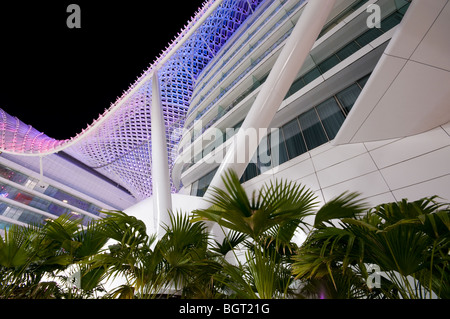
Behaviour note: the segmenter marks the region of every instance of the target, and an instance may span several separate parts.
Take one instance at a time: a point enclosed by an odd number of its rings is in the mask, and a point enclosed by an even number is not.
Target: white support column
[[[222,176],[227,170],[232,169],[240,176],[241,176],[257,148],[259,143],[264,136],[260,132],[259,128],[267,128],[270,124],[281,104],[285,96],[314,44],[335,4],[335,0],[310,0],[307,4],[304,10],[275,63],[245,119],[240,129],[236,135],[214,177],[204,197],[206,198],[210,196],[213,187],[224,189]],[[256,133],[257,141],[252,141],[246,142],[246,132],[250,132],[251,129]],[[237,157],[239,153],[239,162]]]
[[[158,223],[157,236],[160,238],[163,234],[162,224],[169,225],[170,220],[168,211],[172,209],[170,181],[169,173],[168,160],[167,145],[164,120],[163,116],[158,72],[156,70],[153,74],[152,83],[151,127],[152,167],[153,208],[153,212],[158,214]]]
[[[43,155],[39,156],[40,171],[40,175],[39,180],[41,182],[43,182]]]

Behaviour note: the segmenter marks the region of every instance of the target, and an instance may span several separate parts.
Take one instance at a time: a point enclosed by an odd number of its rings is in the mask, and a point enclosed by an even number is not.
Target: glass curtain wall
[[[338,64],[368,44],[400,23],[406,11],[409,6],[409,2],[402,0],[399,6],[399,9],[381,21],[381,28],[373,28],[366,31],[320,62],[319,62],[317,66],[296,80],[294,81],[285,98],[290,96]]]
[[[247,181],[277,165],[281,164],[302,154],[335,138],[338,131],[354,104],[369,76],[367,75],[350,86],[316,106],[280,127],[278,142],[274,145],[270,145],[270,135],[259,146],[258,153],[270,154],[271,161],[261,161],[259,155],[253,157],[242,177],[241,182]],[[397,10],[381,21],[381,28],[374,28],[367,30],[318,63],[316,67],[310,70],[294,81],[285,98],[290,96],[350,56],[354,53],[400,23],[409,6],[409,1],[399,0],[396,4]],[[203,196],[205,190],[198,188],[200,180],[205,181],[209,173],[193,184],[191,195]],[[362,0],[352,9],[353,11],[367,1]]]
[[[0,177],[8,180],[14,183],[25,187],[51,197],[57,200],[93,214],[99,216],[102,209],[94,204],[61,190],[51,185],[47,185],[45,188],[41,188],[38,179],[32,177],[0,164]],[[0,197],[8,199],[43,211],[51,214],[55,216],[59,216],[63,214],[69,214],[75,219],[82,219],[82,223],[86,225],[93,219],[91,218],[47,199],[34,195],[33,193],[24,191],[8,183],[0,182]],[[13,204],[10,204],[3,201],[0,206],[0,215],[27,223],[42,224],[48,217],[32,211],[27,210]]]
[[[343,47],[326,58],[314,68],[294,81],[285,97],[286,98],[292,95],[311,82],[353,54],[366,45],[394,27],[399,24],[410,3],[400,0],[399,9],[389,16],[382,20],[380,29],[374,28],[368,30],[354,39]],[[196,134],[192,134],[191,139],[191,143],[220,118],[235,106],[264,82],[269,74],[265,74],[261,79],[255,81],[254,86],[247,90],[230,105],[228,107],[219,109],[217,116],[206,125]],[[342,92],[341,97],[344,101],[346,111],[349,112],[355,101],[354,88],[349,88],[347,92]],[[183,172],[195,163],[202,159],[212,149],[206,148],[203,152],[196,154],[193,159],[193,163],[185,168]],[[215,102],[214,100],[205,110],[213,106]],[[223,94],[229,89],[222,91]],[[310,120],[314,119],[312,114]],[[189,124],[186,128],[190,128]],[[202,116],[199,113],[198,117]]]
[[[334,139],[360,93],[370,75],[370,73],[335,95],[329,98],[281,126],[277,138],[274,145],[270,133],[261,141],[255,154],[241,177],[241,182],[245,182],[261,174],[270,169]],[[203,196],[217,169],[215,169],[192,184],[191,195]]]
[[[272,156],[274,151],[278,153],[278,164],[281,164],[319,146],[333,139],[336,135],[370,75],[370,73],[345,89],[317,105],[280,127],[280,131],[279,144],[271,148]],[[247,169],[240,181],[245,182],[258,175],[253,173],[255,169]],[[262,152],[259,146],[258,153]],[[270,134],[268,138],[270,141]]]

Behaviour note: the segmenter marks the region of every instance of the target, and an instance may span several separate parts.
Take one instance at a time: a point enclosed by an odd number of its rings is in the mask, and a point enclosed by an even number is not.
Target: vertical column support
[[[163,234],[162,224],[170,225],[169,213],[168,211],[172,209],[171,194],[166,136],[164,120],[162,108],[160,88],[158,75],[158,71],[155,69],[152,79],[152,94],[151,117],[152,170],[153,208],[153,212],[158,215],[157,235],[159,239]]]
[[[38,181],[42,182],[43,180],[43,155],[40,155],[39,158],[40,174],[40,178],[39,178],[40,180]]]
[[[271,122],[300,69],[314,44],[335,4],[335,0],[309,0],[292,32],[275,63],[245,119],[240,129],[234,138],[230,147],[209,186],[204,198],[210,197],[213,187],[224,189],[222,177],[227,170],[232,169],[236,172],[238,176],[241,176],[264,136],[260,132],[259,128],[267,128]],[[257,135],[257,144],[253,141],[246,142],[247,136],[252,129]],[[242,153],[245,153],[244,162],[242,159]],[[237,153],[241,153],[239,157],[239,162],[237,159]]]

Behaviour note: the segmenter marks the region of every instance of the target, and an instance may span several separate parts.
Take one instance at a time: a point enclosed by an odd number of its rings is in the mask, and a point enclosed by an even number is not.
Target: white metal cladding
[[[0,129],[1,133],[0,150],[10,153],[28,155],[43,156],[63,150],[72,156],[124,186],[139,200],[149,197],[152,193],[151,174],[151,124],[150,117],[151,95],[151,75],[157,71],[160,81],[163,113],[166,126],[166,132],[169,169],[172,168],[189,104],[196,79],[207,64],[217,53],[231,36],[263,0],[211,0],[205,2],[202,7],[178,36],[161,55],[130,87],[119,99],[96,120],[78,135],[70,139],[61,141],[53,139],[27,125],[2,111]],[[180,186],[171,184],[173,193]]]

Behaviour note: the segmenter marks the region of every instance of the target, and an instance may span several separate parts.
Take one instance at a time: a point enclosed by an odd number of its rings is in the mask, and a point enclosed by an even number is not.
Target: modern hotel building
[[[244,187],[250,193],[271,180],[286,179],[304,184],[316,193],[320,202],[324,203],[345,191],[357,191],[373,205],[407,198],[413,200],[426,196],[437,195],[448,201],[450,195],[450,0],[212,0],[206,2],[169,46],[111,107],[77,136],[63,141],[52,139],[4,112],[0,112],[0,228],[13,224],[40,223],[64,213],[70,213],[86,222],[101,217],[100,209],[119,209],[143,219],[151,232],[157,232],[160,224],[167,222],[167,209],[188,211],[204,206],[212,186],[221,188],[220,175],[230,167],[239,173]]]

